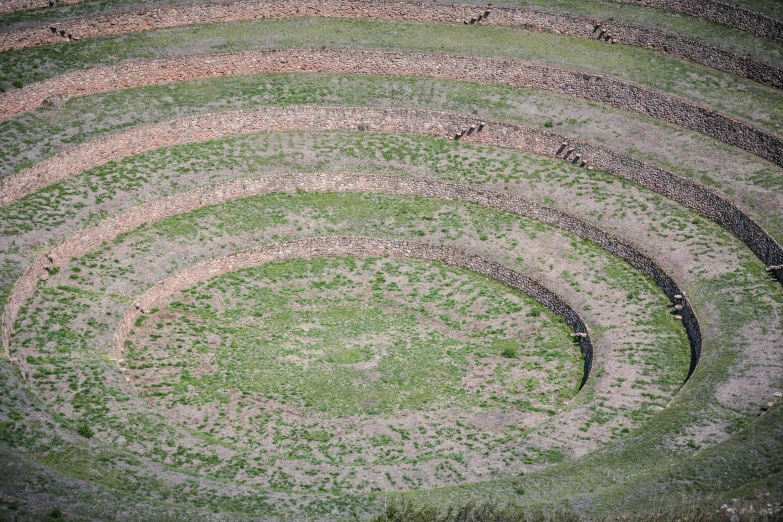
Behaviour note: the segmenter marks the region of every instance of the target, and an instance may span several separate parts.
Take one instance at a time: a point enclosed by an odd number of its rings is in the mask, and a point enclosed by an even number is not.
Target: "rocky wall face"
[[[82,0],[4,0],[0,5],[0,14],[16,11],[34,9],[54,6],[58,4],[65,4],[76,3]]]
[[[265,17],[282,16],[367,16],[376,11],[398,14],[407,18],[392,18],[420,21],[422,4],[403,2],[367,2],[344,0],[329,0],[322,2],[307,2],[292,0],[285,0],[274,3],[268,2],[241,2],[236,9],[227,4],[198,6],[194,9],[176,10],[171,12],[167,9],[143,10],[147,23],[158,23],[157,27],[164,27],[167,20],[179,19],[191,23],[201,23],[238,20],[241,13],[254,10]],[[741,7],[714,0],[619,0],[624,2],[666,10],[683,12],[696,17],[720,23],[761,36],[783,41],[783,23],[775,19]],[[462,13],[461,19],[456,15],[443,20],[432,19],[427,21],[460,21],[466,23],[491,22],[485,13],[489,9],[478,6],[462,6],[436,5],[432,7],[443,8],[439,13],[447,12],[449,7]],[[20,10],[32,9],[63,4],[75,3],[82,0],[4,0],[0,8],[0,14]],[[115,21],[115,25],[143,24],[124,13],[124,18]],[[96,23],[111,23],[108,17],[95,18]],[[69,26],[69,32],[76,28],[77,34],[82,25]],[[97,35],[85,32],[80,34],[87,36]],[[545,13],[530,11],[544,17]],[[495,8],[495,10],[509,10],[509,8]],[[552,25],[553,30],[559,29]]]
[[[74,41],[84,38],[128,33],[176,26],[264,19],[268,18],[313,17],[346,18],[438,23],[459,23],[519,27],[603,41],[609,44],[617,43],[653,49],[779,88],[783,88],[783,71],[769,64],[660,30],[580,16],[548,13],[525,8],[493,7],[414,3],[371,2],[359,0],[297,1],[279,1],[265,0],[145,9],[125,13],[105,15],[87,19],[65,21],[53,24],[0,33],[0,52],[45,44]]]
[[[661,9],[683,12],[695,17],[713,21],[769,38],[777,40],[783,40],[783,23],[775,19],[741,7],[714,0],[619,0],[626,3],[631,3]]]
[[[0,95],[0,120],[38,107],[45,100],[54,96],[78,96],[147,85],[233,75],[304,71],[343,74],[389,75],[438,78],[539,89],[608,104],[619,108],[649,115],[711,136],[725,143],[742,148],[783,167],[783,140],[746,123],[677,97],[613,79],[555,67],[513,60],[424,53],[338,50],[291,49],[272,51],[254,51],[229,54],[201,55],[135,62],[74,72]]]
[[[27,270],[12,291],[3,319],[4,346],[8,355],[10,336],[19,309],[33,294],[39,279],[46,278],[48,269],[99,247],[102,243],[141,226],[172,216],[234,199],[256,195],[282,192],[291,193],[301,190],[328,192],[368,192],[410,195],[472,203],[525,216],[562,229],[593,242],[620,257],[636,268],[653,278],[679,310],[691,343],[692,351],[691,373],[700,357],[702,340],[698,321],[688,301],[672,278],[652,260],[632,247],[595,226],[562,212],[514,196],[452,183],[388,176],[334,173],[312,174],[308,173],[235,180],[166,197],[128,210],[75,234],[52,249],[48,254],[37,259]],[[573,310],[551,302],[546,307],[563,316],[577,332],[587,332],[580,328],[581,323],[569,315]],[[156,292],[169,291],[157,284],[139,302],[138,311],[153,307],[146,299],[158,299]],[[586,375],[592,362],[592,345],[580,336],[586,358]],[[123,345],[128,325],[120,327],[120,338],[115,338],[114,348],[116,357]],[[202,266],[211,266],[207,260]]]
[[[585,373],[582,385],[589,374],[593,356],[593,349],[586,325],[577,312],[558,296],[529,277],[488,259],[453,248],[399,240],[388,240],[359,237],[330,237],[326,238],[312,238],[266,246],[234,253],[198,263],[179,272],[162,281],[137,298],[135,305],[124,315],[114,335],[112,358],[121,359],[125,341],[137,318],[147,310],[157,306],[173,294],[206,280],[229,272],[273,262],[327,256],[370,256],[423,259],[468,269],[499,282],[528,295],[553,312],[563,317],[579,338],[585,361]]]

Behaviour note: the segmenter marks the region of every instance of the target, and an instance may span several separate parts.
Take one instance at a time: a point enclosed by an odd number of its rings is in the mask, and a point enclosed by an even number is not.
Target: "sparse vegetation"
[[[76,429],[77,433],[83,437],[90,439],[94,436],[94,432],[88,421],[84,420],[80,420],[76,425]]]
[[[692,355],[677,309],[649,278],[590,242],[538,221],[471,203],[375,193],[301,191],[246,197],[169,217],[123,234],[77,259],[57,258],[18,313],[8,358],[0,358],[0,464],[0,519],[275,520],[353,520],[403,522],[602,520],[751,522],[783,519],[781,432],[779,342],[783,328],[783,288],[745,246],[712,221],[620,178],[553,159],[439,137],[311,130],[264,132],[154,150],[84,171],[0,209],[0,296],[2,304],[27,265],[69,235],[146,201],[242,177],[354,172],[446,181],[524,198],[574,214],[630,242],[674,277],[696,311],[704,337],[702,356],[690,381],[682,387]],[[42,108],[0,123],[0,168],[4,177],[72,147],[137,125],[208,112],[294,104],[417,107],[522,123],[618,150],[709,186],[747,210],[777,239],[783,238],[781,169],[744,152],[643,115],[534,90],[438,79],[291,73],[178,82],[69,99],[62,109]],[[256,22],[210,24],[97,39],[0,54],[0,92],[11,91],[61,72],[140,58],[296,46],[398,49],[521,58],[622,78],[691,99],[780,132],[783,96],[747,80],[689,64],[657,51],[500,27],[377,22],[368,20],[268,19]],[[584,316],[595,350],[591,376],[579,390],[584,364],[578,341],[559,317],[526,296],[468,270],[409,258],[321,257],[268,264],[213,277],[146,308],[137,303],[141,293],[197,262],[245,249],[307,237],[342,235],[402,239],[465,249],[532,276]],[[781,44],[678,15],[622,3],[529,0],[528,5],[662,27],[781,64]],[[72,5],[0,16],[0,26],[146,5],[148,1],[91,0]],[[108,358],[119,320],[138,306],[120,362]],[[771,0],[736,0],[773,13]]]

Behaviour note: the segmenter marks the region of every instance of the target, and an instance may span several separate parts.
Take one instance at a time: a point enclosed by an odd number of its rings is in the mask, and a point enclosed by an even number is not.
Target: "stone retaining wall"
[[[702,214],[729,230],[741,240],[768,266],[783,265],[783,249],[762,227],[735,205],[721,196],[697,183],[655,166],[583,141],[572,140],[534,128],[499,122],[482,122],[473,117],[441,112],[410,109],[292,106],[285,108],[267,108],[200,115],[135,128],[128,131],[83,144],[6,178],[0,187],[0,205],[7,205],[23,196],[80,171],[134,154],[160,147],[269,130],[304,129],[387,132],[450,137],[492,146],[499,146],[595,167],[650,189]],[[783,268],[773,271],[783,282]]]
[[[626,3],[630,3],[667,10],[683,12],[695,17],[723,24],[769,38],[783,41],[783,23],[776,19],[738,6],[714,0],[618,0]]]
[[[540,89],[608,104],[623,109],[645,114],[704,133],[728,144],[740,147],[783,167],[783,143],[779,138],[743,122],[680,98],[613,79],[555,67],[513,60],[421,53],[341,50],[289,49],[272,51],[254,51],[228,54],[192,55],[167,59],[137,61],[114,66],[72,72],[37,84],[32,84],[0,96],[0,120],[34,108],[51,96],[77,96],[160,83],[226,76],[278,72],[320,72],[334,74],[388,75],[439,78]]]
[[[94,18],[64,21],[43,26],[25,28],[0,34],[0,52],[39,45],[76,40],[83,38],[120,34],[185,25],[310,16],[422,22],[484,24],[530,28],[579,37],[643,47],[658,50],[714,68],[755,80],[777,88],[783,88],[783,70],[766,63],[660,30],[579,16],[548,13],[525,8],[487,7],[472,5],[373,1],[367,0],[252,0],[245,1],[146,9],[98,16]]]
[[[124,315],[114,336],[112,358],[121,359],[125,340],[143,310],[157,306],[174,293],[189,288],[198,283],[225,273],[268,263],[327,256],[373,256],[421,259],[440,262],[467,269],[502,283],[533,298],[546,308],[563,317],[567,325],[578,333],[585,334],[578,337],[585,360],[582,386],[586,382],[592,365],[593,349],[587,327],[582,318],[560,297],[529,277],[491,260],[453,248],[399,240],[387,240],[359,237],[329,237],[325,238],[312,238],[266,246],[234,253],[221,257],[200,262],[173,275],[149,289],[137,299],[138,309],[135,305]]]
[[[40,8],[49,7],[55,4],[67,4],[79,2],[83,0],[3,0],[0,4],[0,14],[16,11]]]
[[[689,302],[673,279],[652,260],[631,246],[590,224],[570,215],[521,198],[494,191],[486,191],[463,185],[395,176],[388,176],[330,173],[315,174],[305,173],[247,179],[239,179],[166,197],[130,209],[75,234],[32,263],[17,282],[12,290],[2,318],[4,349],[9,356],[10,338],[18,312],[33,294],[40,279],[49,269],[97,248],[102,244],[143,225],[208,206],[239,198],[272,193],[293,193],[299,190],[323,192],[366,192],[409,195],[471,203],[524,216],[562,229],[592,242],[623,259],[637,269],[650,276],[674,304],[681,305],[680,314],[691,344],[692,355],[689,377],[700,358],[702,339],[699,323]],[[144,304],[142,309],[151,307]]]
[[[783,40],[783,23],[773,18],[744,8],[714,0],[616,0],[624,2],[667,10],[683,12],[695,17],[717,22],[762,36],[778,40]],[[0,6],[0,14],[14,11],[46,7],[58,3],[68,4],[80,2],[82,0],[4,0]],[[377,0],[372,3],[377,3],[381,0]],[[387,2],[393,5],[396,2]],[[466,22],[471,19],[465,18]]]

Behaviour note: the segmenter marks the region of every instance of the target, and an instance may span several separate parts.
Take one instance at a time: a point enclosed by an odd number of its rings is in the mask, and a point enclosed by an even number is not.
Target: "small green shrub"
[[[57,519],[59,519],[63,517],[62,510],[58,507],[53,507],[49,514],[50,518]]]
[[[80,435],[88,439],[94,437],[94,432],[89,424],[86,420],[81,420],[76,427],[76,432]]]
[[[548,128],[552,128],[554,125],[552,120],[547,120],[544,124],[545,127]]]
[[[517,348],[512,346],[507,346],[509,347],[504,348],[502,352],[501,353],[502,356],[506,358],[517,358],[518,355]]]

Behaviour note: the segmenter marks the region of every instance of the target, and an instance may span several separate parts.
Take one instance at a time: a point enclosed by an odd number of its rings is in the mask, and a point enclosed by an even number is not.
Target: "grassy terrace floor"
[[[369,477],[360,471],[368,465],[385,468],[390,474],[374,482],[373,488],[422,488],[459,482],[465,473],[463,464],[472,463],[469,475],[489,473],[496,467],[485,455],[518,439],[514,431],[529,429],[572,399],[580,381],[581,359],[566,327],[538,304],[470,272],[421,262],[380,259],[321,259],[272,265],[222,276],[175,296],[175,302],[153,315],[136,332],[128,359],[129,373],[142,395],[182,423],[217,438],[264,448],[263,460],[255,474],[263,474],[264,461],[282,462],[292,487],[351,490]],[[560,451],[527,446],[519,458],[529,464],[564,458]],[[226,404],[226,390],[250,399]],[[333,487],[326,472],[341,475]],[[211,332],[206,344],[203,331]]]
[[[566,0],[525,0],[493,3],[497,6],[528,7],[554,12],[562,12],[602,19],[611,19],[621,22],[653,27],[698,40],[718,47],[773,63],[783,64],[783,44],[718,24],[679,14],[644,7],[636,5],[602,1]],[[137,8],[193,4],[197,2],[172,0],[156,1],[134,0],[130,1],[103,0],[99,1],[85,1],[77,4],[61,5],[53,9],[40,9],[13,13],[0,16],[0,29],[4,30],[12,28],[56,22],[69,19],[95,16],[99,14]],[[475,1],[465,1],[464,3],[485,4]],[[776,1],[769,5],[779,9]]]
[[[71,70],[132,59],[189,54],[195,52],[229,52],[262,48],[332,47],[412,50],[514,58],[557,65],[632,81],[651,88],[670,92],[733,114],[770,131],[780,133],[782,128],[783,100],[777,91],[740,78],[660,54],[626,46],[607,46],[602,42],[494,27],[418,24],[331,19],[293,19],[183,27],[112,37],[83,40],[66,46],[54,45],[0,53],[0,66],[4,72],[0,80],[7,87],[34,82]]]
[[[220,402],[224,381],[242,393],[254,393],[284,405],[290,398],[292,407],[330,416],[389,413],[401,409],[474,408],[483,403],[491,409],[503,409],[508,404],[539,409],[555,409],[576,395],[582,374],[578,349],[564,324],[536,302],[469,271],[415,260],[336,258],[323,258],[274,264],[224,275],[175,295],[172,304],[136,327],[127,363],[146,394],[169,406]],[[457,379],[464,368],[473,365],[490,369],[471,377],[477,380],[466,395]],[[522,395],[515,387],[515,379],[524,377],[529,395]],[[168,374],[161,381],[159,371],[170,365],[179,369]],[[218,368],[200,368],[210,362],[214,347]],[[173,393],[155,393],[175,382]],[[203,331],[213,332],[219,338],[203,339]],[[187,391],[189,382],[198,387],[194,395]],[[155,382],[143,383],[147,375]]]

